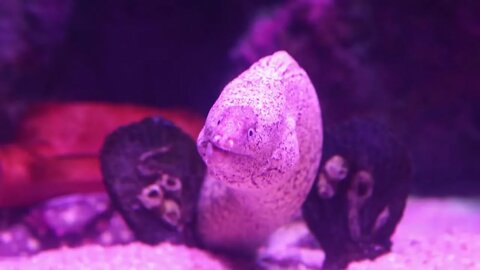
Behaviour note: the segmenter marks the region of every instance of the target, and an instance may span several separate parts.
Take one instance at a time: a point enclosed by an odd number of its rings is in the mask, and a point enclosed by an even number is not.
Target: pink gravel
[[[405,215],[394,236],[394,244],[392,253],[383,256],[374,261],[367,261],[350,264],[349,270],[378,269],[385,270],[392,269],[419,270],[440,269],[445,270],[480,269],[480,201],[476,200],[444,199],[423,199],[413,198],[409,200]],[[73,249],[65,249],[44,252],[30,258],[0,260],[0,270],[23,269],[55,270],[60,269],[113,269],[117,270],[126,269],[176,269],[181,270],[206,269],[210,270],[221,269],[230,269],[229,265],[223,260],[198,249],[174,245],[166,243],[153,247],[137,243],[124,246],[116,246],[107,248],[99,246],[89,246]],[[307,256],[300,256],[302,261],[296,267],[287,269],[318,269],[318,260],[323,260],[323,253],[319,250],[307,250]],[[236,269],[248,269],[243,266]],[[304,234],[301,227],[298,231]]]
[[[374,261],[368,261],[350,264],[349,270],[361,270],[365,269],[374,270],[398,269],[403,270],[427,270],[432,269],[451,270],[474,269],[480,270],[480,201],[476,200],[444,199],[410,199],[407,208],[405,215],[393,238],[394,244],[392,252],[381,257]]]
[[[110,270],[132,269],[151,270],[167,269],[172,270],[219,270],[228,269],[220,261],[207,253],[197,249],[165,243],[154,247],[138,243],[135,243],[124,246],[114,246],[106,248],[101,246],[86,246],[74,249],[63,249],[51,251],[47,251],[30,258],[12,259],[0,261],[0,269],[5,270],[24,270],[28,269],[43,270],[65,270],[69,269]]]

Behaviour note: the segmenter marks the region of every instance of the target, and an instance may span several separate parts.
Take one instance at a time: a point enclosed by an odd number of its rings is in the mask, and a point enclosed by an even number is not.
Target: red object
[[[0,147],[0,207],[22,205],[28,204],[59,195],[78,192],[90,192],[103,190],[103,185],[99,168],[98,153],[106,136],[120,126],[134,122],[150,116],[161,116],[171,121],[193,138],[194,140],[202,127],[204,120],[201,116],[184,109],[161,109],[129,105],[121,105],[101,103],[44,103],[31,106],[20,126],[18,143]]]

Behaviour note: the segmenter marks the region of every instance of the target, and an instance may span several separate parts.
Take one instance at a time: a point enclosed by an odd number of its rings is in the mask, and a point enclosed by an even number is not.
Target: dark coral
[[[197,202],[205,171],[205,167],[196,150],[196,146],[193,140],[170,122],[159,117],[153,117],[120,128],[107,137],[101,152],[101,168],[107,190],[114,204],[118,208],[138,239],[146,243],[155,244],[165,240],[176,243],[196,244],[195,223]]]
[[[411,166],[409,156],[405,148],[392,133],[376,121],[368,119],[355,119],[328,130],[325,135],[323,159],[318,173],[317,180],[308,197],[303,207],[303,214],[309,228],[318,240],[326,254],[325,269],[344,269],[349,262],[364,259],[373,259],[389,251],[391,246],[390,238],[402,216],[409,190],[411,174]],[[331,192],[323,192],[323,185],[330,185]],[[345,165],[336,161],[343,160]]]

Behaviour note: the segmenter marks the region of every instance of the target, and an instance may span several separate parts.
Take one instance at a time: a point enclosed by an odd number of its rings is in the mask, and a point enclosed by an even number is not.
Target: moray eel
[[[204,245],[214,249],[252,255],[274,230],[291,220],[294,214],[298,212],[312,185],[321,157],[323,136],[320,106],[316,92],[307,74],[287,52],[279,51],[258,61],[232,81],[225,87],[209,112],[204,126],[197,139],[197,147],[202,158],[207,166],[207,175],[200,195],[198,225],[198,234]]]

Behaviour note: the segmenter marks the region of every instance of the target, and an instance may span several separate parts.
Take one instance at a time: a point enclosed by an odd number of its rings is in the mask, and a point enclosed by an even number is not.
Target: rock
[[[118,213],[113,208],[107,195],[103,193],[95,193],[91,194],[76,194],[57,197],[25,209],[11,209],[9,214],[6,210],[0,210],[0,216],[4,218],[0,221],[0,257],[28,255],[51,249],[62,247],[74,247],[93,243],[106,246],[111,245],[128,243],[134,240],[132,233]]]
[[[196,244],[196,225],[197,203],[205,171],[205,167],[198,154],[193,140],[170,122],[160,117],[153,117],[119,128],[107,137],[101,151],[101,166],[106,188],[114,204],[118,208],[138,239],[147,243],[154,244],[164,241],[176,243]]]
[[[368,119],[355,119],[348,122],[341,124],[326,132],[323,157],[318,173],[316,182],[303,206],[303,216],[309,228],[319,242],[326,255],[325,269],[343,269],[352,261],[367,259],[374,259],[381,255],[390,251],[391,245],[390,238],[402,216],[410,186],[411,166],[407,150],[390,131],[375,121]]]

